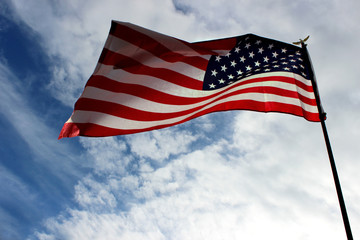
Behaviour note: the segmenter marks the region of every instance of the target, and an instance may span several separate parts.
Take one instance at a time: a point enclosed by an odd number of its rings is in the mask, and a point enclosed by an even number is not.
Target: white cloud
[[[325,153],[316,149],[321,142],[321,131],[314,131],[320,124],[306,122],[300,118],[278,114],[265,114],[242,112],[236,116],[233,136],[227,139],[221,138],[207,145],[203,145],[191,152],[171,152],[175,155],[160,166],[151,166],[152,150],[147,150],[141,156],[136,148],[130,153],[138,155],[128,162],[124,163],[123,168],[131,167],[132,171],[111,174],[107,171],[97,171],[96,175],[83,178],[76,187],[76,200],[79,204],[79,208],[68,209],[68,213],[46,221],[47,231],[38,234],[39,240],[55,237],[66,239],[145,239],[235,239],[262,239],[272,237],[280,239],[312,239],[317,238],[336,239],[344,237],[341,220],[330,172],[327,161],[321,161],[321,155]],[[92,156],[106,162],[114,156],[101,140],[90,141],[85,144]],[[159,135],[167,139],[185,132],[164,130],[147,134],[145,142],[156,142],[157,149],[166,149],[168,141],[159,141]],[[108,146],[118,146],[121,140],[114,138],[106,138]],[[184,141],[173,141],[171,149],[182,148]],[[114,147],[113,153],[122,156],[126,150],[122,146],[120,151]],[[129,146],[141,140],[134,136],[129,142]],[[194,144],[202,138],[194,138],[190,143]],[[95,150],[105,148],[104,153]],[[238,141],[249,138],[250,142]]]
[[[79,184],[75,186],[75,200],[79,203],[81,207],[87,209],[87,208],[92,209],[110,208],[115,208],[117,204],[115,197],[109,190],[110,186],[106,186],[103,184],[96,181],[90,177],[85,177]]]
[[[132,151],[141,157],[144,157],[152,159],[155,161],[160,162],[168,158],[172,155],[176,155],[182,153],[186,153],[189,149],[189,145],[198,138],[187,131],[173,131],[166,129],[162,131],[155,131],[143,133],[142,134],[130,135],[126,137],[128,143]]]
[[[127,149],[125,142],[119,141],[113,137],[109,137],[107,138],[81,138],[80,142],[85,149],[87,149],[88,157],[88,161],[93,161],[90,165],[94,168],[96,173],[101,174],[122,174],[126,171],[126,167],[132,159],[132,157],[125,154],[124,153]]]
[[[109,203],[107,210],[82,206],[77,210],[69,210],[69,217],[60,216],[47,222],[48,232],[47,236],[54,236],[65,239],[129,239],[133,238],[140,239],[221,239],[221,237],[228,239],[264,239],[270,236],[280,239],[310,239],[324,237],[328,239],[342,238],[342,227],[334,201],[336,197],[330,193],[332,185],[317,176],[308,174],[307,163],[314,161],[314,157],[304,153],[309,159],[304,162],[287,160],[285,154],[271,154],[271,147],[280,150],[279,139],[268,139],[266,146],[248,150],[248,154],[244,156],[237,155],[242,149],[231,146],[234,142],[222,139],[196,151],[176,157],[163,166],[152,170],[119,176],[115,180],[110,176],[101,176],[107,179],[100,182],[86,178],[77,186],[86,196],[90,196],[91,206],[103,205],[106,209],[106,199],[114,199],[110,193],[117,192],[116,199],[128,198],[128,209],[124,211]],[[254,161],[266,162],[272,158],[280,158],[265,168]],[[258,159],[258,151],[263,152],[262,159]],[[234,151],[224,152],[229,145]],[[84,182],[88,183],[88,188],[83,188]],[[265,129],[269,123],[262,122]],[[289,128],[283,131],[289,134]],[[128,193],[133,194],[129,200]],[[240,136],[235,133],[234,138]],[[82,205],[83,200],[78,199]]]

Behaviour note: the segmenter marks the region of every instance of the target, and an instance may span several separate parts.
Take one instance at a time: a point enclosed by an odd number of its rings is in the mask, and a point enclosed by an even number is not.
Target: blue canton
[[[309,72],[306,66],[302,52],[302,49],[296,46],[274,40],[261,37],[252,34],[248,34],[243,36],[238,37],[238,42],[234,48],[224,56],[214,55],[210,58],[204,79],[203,90],[212,90],[224,87],[237,81],[256,74],[282,71],[295,73],[309,79]]]

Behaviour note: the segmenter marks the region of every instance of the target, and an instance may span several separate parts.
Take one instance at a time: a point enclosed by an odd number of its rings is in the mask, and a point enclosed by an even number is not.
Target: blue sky
[[[315,70],[324,107],[328,115],[327,123],[354,237],[360,238],[360,202],[358,142],[360,135],[360,85],[357,76],[360,32],[358,11],[360,3],[354,0],[287,1],[283,0],[257,1],[239,0],[217,1],[208,0],[190,1],[186,0],[76,1],[5,0],[0,7],[0,193],[0,239],[41,239],[232,239],[346,239],[320,124],[309,122],[302,118],[276,113],[265,114],[245,111],[214,113],[174,127],[145,133],[107,138],[79,138],[57,140],[60,129],[72,112],[72,107],[95,66],[108,33],[112,19],[129,22],[189,41],[196,41],[240,35],[250,33],[291,43],[310,34],[308,46]]]

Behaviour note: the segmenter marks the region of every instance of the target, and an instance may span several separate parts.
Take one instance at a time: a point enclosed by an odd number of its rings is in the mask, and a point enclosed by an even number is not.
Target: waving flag
[[[113,21],[109,35],[94,73],[88,81],[82,94],[75,105],[73,114],[64,126],[58,138],[80,136],[109,136],[136,133],[172,126],[212,112],[231,110],[250,110],[264,112],[280,112],[301,116],[310,121],[320,121],[313,89],[310,78],[310,68],[300,47],[250,34],[229,38],[202,42],[190,43],[127,23]]]

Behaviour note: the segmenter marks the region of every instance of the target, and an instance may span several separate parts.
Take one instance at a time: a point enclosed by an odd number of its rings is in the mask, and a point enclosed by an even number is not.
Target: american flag
[[[75,105],[73,114],[64,125],[59,138],[79,136],[110,136],[134,133],[169,127],[212,112],[231,110],[250,110],[264,112],[282,112],[304,117],[310,121],[319,121],[319,115],[310,78],[310,70],[302,49],[296,46],[250,34],[230,38],[191,43],[168,36],[128,23],[113,21],[110,32],[95,70],[88,81],[82,94]]]

